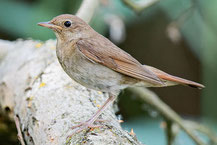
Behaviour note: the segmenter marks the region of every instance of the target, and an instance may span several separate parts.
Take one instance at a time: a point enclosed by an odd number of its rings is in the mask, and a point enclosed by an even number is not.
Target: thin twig
[[[137,87],[139,88],[128,88],[129,90],[133,92],[137,95],[147,103],[154,107],[157,110],[166,118],[170,120],[174,123],[175,123],[179,126],[199,145],[205,145],[205,143],[197,136],[192,132],[195,130],[193,130],[185,125],[185,124],[181,117],[175,112],[166,104],[162,101],[161,101],[157,95],[151,91],[145,88]]]
[[[208,136],[213,143],[217,144],[217,137],[215,133],[207,127],[206,127],[203,125],[199,124],[199,123],[187,120],[183,121],[185,122],[186,126],[188,126],[188,127],[198,131]]]
[[[18,132],[17,137],[18,135],[18,140],[20,141],[21,145],[25,145],[25,144],[22,134],[20,127],[20,123],[19,119],[17,115],[15,115],[14,118],[16,126]]]
[[[173,132],[172,128],[173,122],[171,120],[165,119],[166,124],[166,128],[165,128],[167,135],[167,143],[168,145],[172,145],[173,139]]]
[[[89,23],[91,19],[92,18],[95,11],[99,4],[99,1],[97,0],[83,0],[83,1],[77,13],[76,12],[76,16],[77,16],[83,19],[85,22]]]
[[[130,0],[122,0],[125,4],[137,13],[139,13],[143,11],[145,9],[160,1],[161,0],[142,0],[138,2],[137,2]]]

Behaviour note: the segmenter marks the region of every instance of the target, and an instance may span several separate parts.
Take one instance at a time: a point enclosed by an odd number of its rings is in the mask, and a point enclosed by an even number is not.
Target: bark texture
[[[44,43],[38,41],[28,40],[25,41],[19,40],[13,42],[0,40],[0,52],[2,52],[0,56],[0,101],[1,113],[4,113],[8,115],[13,119],[13,115],[17,115],[20,124],[20,128],[26,145],[39,145],[86,144],[96,145],[121,144],[141,144],[136,138],[122,129],[115,115],[114,107],[109,107],[101,116],[101,118],[107,122],[95,123],[103,125],[103,128],[97,129],[90,131],[85,131],[75,135],[68,139],[67,138],[72,132],[70,127],[88,119],[98,108],[98,107],[104,103],[108,96],[107,94],[87,89],[69,78],[58,63],[55,52],[56,40],[49,40]]]

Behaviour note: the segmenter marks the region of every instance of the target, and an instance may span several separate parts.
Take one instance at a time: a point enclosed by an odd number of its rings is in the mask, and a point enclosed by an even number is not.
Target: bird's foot
[[[73,132],[70,136],[67,137],[69,138],[78,133],[79,133],[84,130],[88,130],[88,129],[92,130],[96,128],[101,128],[104,126],[102,125],[96,125],[92,124],[95,123],[90,120],[87,120],[87,121],[79,123],[79,124],[72,127],[70,128],[74,131]],[[106,120],[99,119],[94,122],[105,122]]]

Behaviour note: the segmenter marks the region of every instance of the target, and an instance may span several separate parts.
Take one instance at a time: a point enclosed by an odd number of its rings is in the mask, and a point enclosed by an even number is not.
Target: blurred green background
[[[217,0],[162,0],[155,4],[145,9],[140,13],[135,12],[120,0],[100,0],[100,5],[95,14],[90,24],[95,30],[112,40],[118,46],[128,52],[142,63],[153,66],[175,75],[199,82],[203,83],[207,88],[201,90],[180,86],[164,88],[156,88],[152,89],[165,102],[177,112],[185,118],[192,119],[202,123],[217,131],[217,124],[215,120],[217,119],[217,85],[216,87],[217,76]],[[0,0],[0,39],[10,40],[23,39],[32,39],[39,40],[56,39],[52,31],[45,28],[38,27],[36,24],[42,21],[47,21],[60,14],[67,13],[75,14],[82,1],[76,0]],[[149,106],[132,94],[124,90],[120,96],[119,103],[120,111],[118,112],[124,120],[123,127],[129,130],[133,128],[139,140],[148,145],[166,145],[166,139],[163,128],[159,126],[164,119]],[[7,145],[15,143],[16,139],[13,137],[6,140],[5,125],[0,125],[0,145]],[[174,144],[179,145],[189,145],[194,144],[188,136],[182,132],[176,139]],[[0,124],[5,121],[0,115]],[[147,0],[145,0],[133,0],[139,2]]]

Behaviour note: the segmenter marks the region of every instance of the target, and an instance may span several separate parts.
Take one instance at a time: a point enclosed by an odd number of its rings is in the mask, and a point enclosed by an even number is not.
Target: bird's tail
[[[147,68],[156,74],[166,85],[167,86],[171,86],[180,84],[182,85],[186,85],[192,87],[201,89],[205,87],[204,85],[188,80],[184,79],[179,77],[173,76],[162,71],[156,68],[149,66],[145,65],[146,69]]]

